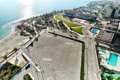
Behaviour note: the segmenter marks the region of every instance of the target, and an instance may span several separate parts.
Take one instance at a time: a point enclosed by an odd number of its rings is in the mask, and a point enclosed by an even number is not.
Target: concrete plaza
[[[44,80],[80,80],[80,76],[81,60],[81,54],[82,44],[68,39],[62,38],[64,37],[55,36],[51,34],[46,32],[47,33],[42,34],[38,39],[39,40],[34,42],[32,48],[31,45],[28,49],[24,50],[27,55],[41,67],[42,73]],[[41,80],[43,79],[38,79]]]

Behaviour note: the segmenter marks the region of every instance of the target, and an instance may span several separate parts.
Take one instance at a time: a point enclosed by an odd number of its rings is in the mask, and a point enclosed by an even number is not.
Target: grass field
[[[61,13],[57,15],[56,14],[55,19],[56,19],[63,22],[74,31],[82,35],[83,35],[82,31],[83,27],[82,28],[81,25],[69,22],[69,21],[64,20],[59,17],[59,16],[64,14],[65,13]],[[80,27],[78,27],[79,25]]]
[[[60,14],[56,15],[55,18],[56,19],[65,23],[68,27],[72,27],[81,26],[81,25],[69,22],[69,21],[64,20],[58,17],[61,15],[63,15],[63,13]]]
[[[82,31],[83,27],[72,27],[72,30],[82,35],[83,35],[83,32]]]

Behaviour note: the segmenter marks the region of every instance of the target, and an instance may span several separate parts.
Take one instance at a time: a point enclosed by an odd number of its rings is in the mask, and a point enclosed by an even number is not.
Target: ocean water
[[[0,40],[4,38],[10,34],[12,30],[12,25],[7,23],[10,23],[17,20],[31,17],[32,16],[37,14],[41,14],[49,12],[56,10],[56,11],[58,10],[71,9],[86,5],[87,4],[91,1],[97,1],[95,0],[0,0]]]

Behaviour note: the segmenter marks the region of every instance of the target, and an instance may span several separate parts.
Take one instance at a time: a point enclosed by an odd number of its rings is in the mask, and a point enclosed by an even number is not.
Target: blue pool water
[[[98,33],[93,33],[94,36],[98,35],[96,34]]]
[[[112,66],[116,67],[118,58],[118,55],[111,53],[110,54],[109,60],[108,58],[107,60],[108,64]]]
[[[93,29],[92,31],[93,33],[97,33],[98,29]]]

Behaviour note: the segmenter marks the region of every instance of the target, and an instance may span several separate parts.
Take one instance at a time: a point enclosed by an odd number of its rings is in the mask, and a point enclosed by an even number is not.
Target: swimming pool
[[[97,34],[98,33],[94,33],[93,36],[96,36]]]
[[[93,33],[97,33],[98,31],[98,29],[93,29],[92,31]]]
[[[115,67],[117,66],[118,55],[111,53],[110,52],[110,56],[108,60],[107,58],[107,64],[108,64]]]

